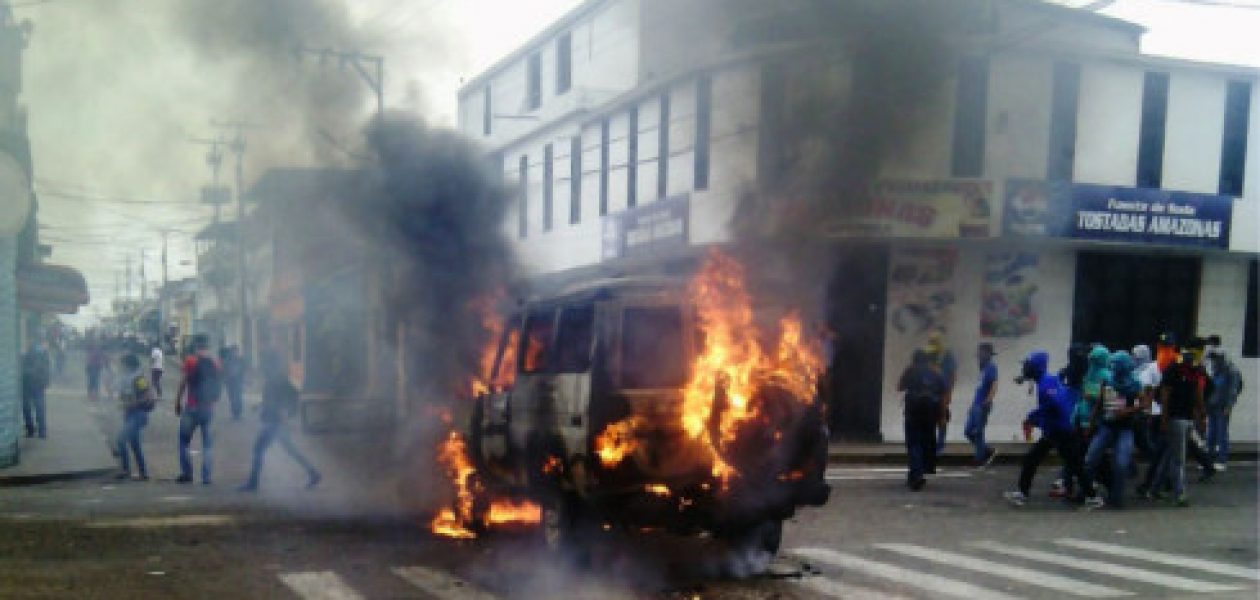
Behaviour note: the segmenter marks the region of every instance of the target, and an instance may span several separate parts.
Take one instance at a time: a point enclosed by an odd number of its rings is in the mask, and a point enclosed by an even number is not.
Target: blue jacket
[[[1048,373],[1049,354],[1043,351],[1038,351],[1030,354],[1026,360],[1035,378],[1037,389],[1037,407],[1027,414],[1026,419],[1045,434],[1071,432],[1071,417],[1073,406],[1073,399],[1064,390],[1057,376]]]

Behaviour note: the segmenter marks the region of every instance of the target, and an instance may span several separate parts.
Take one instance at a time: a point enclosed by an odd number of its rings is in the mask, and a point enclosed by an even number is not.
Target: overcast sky
[[[35,27],[26,56],[24,101],[28,107],[37,189],[41,191],[41,235],[55,247],[51,261],[79,268],[87,276],[94,304],[71,322],[82,323],[105,311],[129,254],[137,264],[141,248],[148,251],[146,274],[151,282],[160,277],[160,229],[170,229],[172,280],[192,275],[192,234],[209,219],[208,210],[192,201],[209,176],[204,161],[205,147],[186,140],[214,135],[211,118],[249,118],[251,106],[240,106],[241,96],[222,89],[221,78],[231,70],[230,60],[216,61],[172,41],[157,7],[203,0],[56,0],[17,11],[18,19],[30,19]],[[350,20],[383,32],[386,39],[377,50],[386,56],[387,104],[423,113],[433,123],[454,124],[457,87],[576,5],[580,0],[351,0]],[[1150,30],[1142,44],[1145,52],[1202,60],[1260,66],[1260,0],[1119,0],[1103,12],[1145,25]],[[247,164],[247,180],[270,166],[300,166],[312,159],[260,147],[255,161]],[[265,129],[253,135],[284,139],[293,132]],[[362,86],[351,72],[345,72],[345,86]],[[1249,8],[1212,6],[1219,3],[1253,6]],[[319,67],[294,64],[295,71]],[[353,139],[340,142],[353,150]]]

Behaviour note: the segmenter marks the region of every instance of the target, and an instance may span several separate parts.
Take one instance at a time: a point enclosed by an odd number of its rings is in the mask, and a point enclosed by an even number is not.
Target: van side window
[[[684,386],[688,368],[685,362],[681,311],[676,307],[638,307],[625,309],[623,314],[621,348],[621,387],[629,389],[668,388]]]
[[[518,351],[520,341],[521,319],[519,315],[515,315],[507,321],[507,325],[500,340],[500,344],[494,369],[490,378],[491,384],[495,387],[500,389],[513,385],[516,372]]]
[[[561,313],[553,364],[553,371],[559,373],[584,373],[590,369],[594,320],[594,307],[590,305],[567,307]]]
[[[546,372],[550,358],[555,322],[554,310],[544,310],[529,313],[525,323],[525,337],[522,351],[521,372],[526,374]]]

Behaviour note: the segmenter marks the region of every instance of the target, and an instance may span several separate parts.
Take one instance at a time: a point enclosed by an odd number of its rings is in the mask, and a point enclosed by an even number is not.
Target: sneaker
[[[986,459],[983,461],[982,468],[986,468],[991,465],[998,454],[998,450],[993,447],[989,447]]]
[[[1216,463],[1213,465],[1216,472],[1222,472],[1226,471],[1227,467],[1227,463]]]
[[[1027,496],[1021,491],[1008,491],[1003,494],[1004,499],[1013,506],[1021,507],[1025,505],[1027,501]]]
[[[180,475],[174,480],[178,483],[184,484],[192,482],[192,477],[188,475]]]
[[[1175,499],[1175,506],[1184,508],[1190,505],[1187,495],[1183,493]]]
[[[1106,505],[1105,501],[1101,497],[1094,495],[1085,499],[1083,506],[1086,510],[1090,510],[1102,508]]]

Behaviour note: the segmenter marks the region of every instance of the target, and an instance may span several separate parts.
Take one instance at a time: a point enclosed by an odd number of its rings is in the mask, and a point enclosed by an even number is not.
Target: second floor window
[[[570,33],[565,33],[558,38],[556,49],[556,95],[566,93],[572,86],[572,38]]]
[[[527,110],[535,110],[541,107],[542,99],[541,74],[541,54],[536,52],[530,55],[528,60],[527,75]]]

